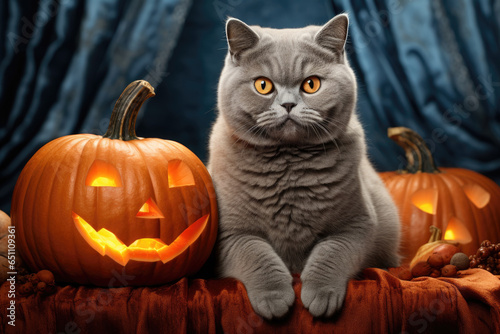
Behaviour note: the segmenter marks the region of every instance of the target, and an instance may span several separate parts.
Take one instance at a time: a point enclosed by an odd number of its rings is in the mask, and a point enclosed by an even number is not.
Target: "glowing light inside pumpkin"
[[[97,178],[93,180],[91,186],[98,187],[102,187],[106,186],[111,187],[116,187],[116,182],[112,179],[104,177],[97,177]]]
[[[122,187],[121,177],[117,169],[112,165],[108,163],[101,160],[95,160],[89,169],[87,175],[85,184],[86,186],[101,187]]]
[[[123,266],[127,264],[129,260],[133,260],[145,262],[150,262],[161,261],[165,263],[176,257],[186,250],[191,244],[195,242],[204,230],[208,222],[209,214],[205,215],[189,226],[169,245],[165,244],[161,239],[155,238],[142,238],[136,240],[128,246],[127,246],[110,231],[104,228],[100,229],[98,232],[80,216],[73,212],[72,215],[76,228],[88,244],[102,256],[108,256],[115,261]]]
[[[175,187],[190,186],[194,186],[195,182],[194,177],[192,172],[187,164],[180,160],[173,160],[168,162],[168,183],[170,188]]]
[[[476,207],[480,209],[484,207],[489,203],[490,199],[490,193],[486,191],[486,190],[477,184],[468,184],[462,187],[466,195],[469,199]]]
[[[412,194],[411,199],[412,203],[418,208],[423,211],[430,214],[436,214],[437,203],[438,199],[438,193],[436,189],[425,189],[416,191]]]
[[[164,216],[154,201],[150,198],[143,205],[139,210],[136,216],[140,218],[147,218],[151,219],[160,218],[164,218]]]
[[[458,242],[464,244],[466,244],[472,241],[472,237],[470,233],[461,220],[453,216],[449,221],[444,235],[444,240],[450,240]]]
[[[455,240],[455,235],[453,231],[449,229],[447,230],[446,231],[444,236],[444,240]]]

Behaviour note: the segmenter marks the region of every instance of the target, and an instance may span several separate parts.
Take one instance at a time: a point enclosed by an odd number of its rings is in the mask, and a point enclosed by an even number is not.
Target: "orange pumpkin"
[[[402,127],[388,129],[388,136],[404,149],[408,163],[406,170],[380,173],[399,210],[402,223],[402,254],[407,264],[414,257],[420,246],[427,242],[430,226],[435,226],[444,231],[444,239],[458,242],[463,252],[467,254],[474,254],[479,247],[481,242],[486,239],[500,241],[500,188],[495,182],[480,174],[470,170],[458,168],[436,168],[430,151],[421,137],[412,130]]]
[[[16,247],[32,270],[50,269],[58,281],[107,286],[130,285],[153,285],[165,283],[193,273],[200,269],[209,256],[215,242],[217,230],[217,209],[214,188],[208,172],[200,160],[187,148],[176,142],[153,138],[140,138],[135,135],[135,122],[140,106],[155,93],[150,84],[144,81],[135,81],[128,86],[118,100],[113,111],[107,133],[103,136],[84,134],[65,136],[52,141],[41,148],[26,165],[17,182],[13,195],[11,217],[16,229]]]

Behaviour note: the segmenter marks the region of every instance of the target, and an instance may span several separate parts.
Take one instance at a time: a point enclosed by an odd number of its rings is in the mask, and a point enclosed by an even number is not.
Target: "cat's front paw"
[[[267,319],[273,319],[271,318],[281,317],[287,313],[289,309],[293,304],[295,299],[295,294],[291,284],[282,286],[278,289],[270,290],[249,290],[248,293],[249,298],[255,313]]]
[[[305,281],[303,283],[301,291],[301,299],[304,306],[314,317],[330,317],[342,307],[345,297],[347,288],[345,284],[330,284],[325,286],[321,286],[317,284]]]

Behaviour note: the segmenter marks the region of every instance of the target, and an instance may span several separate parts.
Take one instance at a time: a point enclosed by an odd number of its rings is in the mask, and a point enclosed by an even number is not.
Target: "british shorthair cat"
[[[367,157],[364,133],[355,111],[357,90],[356,79],[344,53],[348,29],[348,16],[341,13],[323,26],[310,26],[299,29],[274,29],[250,26],[234,18],[227,20],[226,31],[229,49],[218,85],[218,116],[211,133],[209,167],[215,186],[220,212],[219,233],[216,249],[217,267],[221,276],[237,278],[243,282],[255,312],[268,319],[285,315],[295,300],[291,273],[299,273],[302,282],[301,301],[313,316],[331,316],[343,305],[348,281],[367,267],[395,267],[399,265],[400,224],[397,210],[389,194]]]

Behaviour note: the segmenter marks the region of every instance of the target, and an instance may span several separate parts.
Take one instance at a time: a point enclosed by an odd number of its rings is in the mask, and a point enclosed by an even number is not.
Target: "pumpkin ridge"
[[[92,160],[100,159],[109,162],[113,161],[113,166],[118,170],[123,188],[128,183],[126,179],[128,163],[123,165],[121,169],[117,167],[120,164],[115,162],[120,160],[116,158],[128,149],[130,150],[133,144],[120,140],[116,141],[109,138],[102,137],[96,141]],[[98,231],[104,228],[115,234],[117,238],[123,242],[128,246],[131,243],[128,241],[124,241],[123,234],[111,229],[107,224],[109,222],[102,210],[94,209],[93,211],[93,215],[90,221],[86,221],[97,231]],[[110,198],[99,188],[95,188],[94,203],[94,208],[99,208],[110,205],[111,203],[105,200]],[[126,203],[124,206],[125,210],[130,210],[129,196],[121,199]],[[135,163],[137,158],[135,157],[129,157],[129,161]]]
[[[77,138],[73,136],[67,140],[58,143],[52,147],[51,146],[49,151],[45,151],[38,164],[42,164],[44,166],[39,170],[39,174],[35,184],[33,185],[35,198],[40,197],[39,192],[50,194],[54,182],[50,182],[50,189],[41,189],[39,185],[47,180],[41,177],[49,167],[49,164],[53,161],[52,157],[54,152],[58,152],[60,148],[67,145]],[[45,227],[45,232],[48,240],[49,248],[48,246],[49,251],[47,255],[47,259],[54,259],[54,254],[55,254],[50,237],[49,229],[51,224],[47,223]],[[46,245],[45,239],[33,236],[33,241],[35,248],[40,249],[40,248],[44,249]],[[35,205],[33,205],[31,215],[41,221],[48,221],[44,217],[40,217],[40,213],[39,208]],[[43,257],[39,255],[39,263],[44,265],[38,270],[49,268],[51,266],[47,266],[47,261]],[[55,164],[50,168],[56,172],[51,173],[56,177],[57,171],[60,168],[61,162],[56,160]],[[50,217],[50,207],[48,207],[45,215]],[[55,261],[53,261],[59,269],[60,269],[59,264]],[[31,229],[31,233],[33,234],[34,229]],[[42,247],[39,247],[41,243]]]
[[[203,186],[206,194],[208,195],[207,201],[209,201],[210,208],[210,212],[213,212],[217,213],[217,208],[214,208],[212,198],[210,198],[210,194],[213,192],[208,189],[208,184],[211,184],[211,180],[207,180],[202,174],[203,184]],[[207,237],[203,239],[203,244],[202,248],[205,249],[209,247],[213,248],[215,241],[212,244],[209,237]],[[217,219],[217,215],[213,215],[211,214],[209,218],[210,222]],[[215,235],[217,235],[217,229],[213,230],[215,231],[208,231],[207,233]],[[210,224],[210,229],[214,229],[215,226],[216,228],[216,224]],[[207,258],[207,260],[210,255],[210,253]],[[203,263],[200,264],[203,266]]]
[[[413,193],[413,180],[411,179],[404,183],[405,189],[400,191],[405,195],[395,200],[400,201],[400,198],[410,198],[410,189]],[[400,214],[400,220],[407,216],[411,216],[411,211],[413,208],[405,206],[398,206],[398,211],[402,211]],[[401,231],[403,235],[407,234],[410,235],[411,229],[414,227],[401,224]],[[401,244],[401,246],[403,253],[407,253],[411,252],[411,245],[405,245]],[[397,179],[393,179],[393,183],[397,181]],[[409,256],[408,260],[412,259]],[[408,256],[404,257],[407,258]]]
[[[25,228],[24,223],[18,220],[18,215],[24,218],[24,212],[27,204],[25,200],[27,191],[32,181],[32,175],[38,170],[35,168],[28,168],[22,171],[19,177],[14,190],[11,208],[11,224],[16,227],[16,234],[21,235],[26,230],[31,230]],[[22,252],[22,258],[28,263],[35,263],[32,252]],[[19,249],[30,249],[26,238],[18,238],[17,244],[22,247]],[[36,165],[35,159],[39,159],[43,152],[38,151],[27,164],[26,167],[31,167],[31,165]],[[24,200],[14,200],[21,197]]]
[[[69,155],[74,153],[74,148],[80,144],[88,139],[88,135],[76,135],[71,138],[72,140],[65,143],[65,145],[74,144],[68,147],[70,148],[66,152],[63,158],[59,160],[59,164],[57,165],[56,174],[60,167],[65,161]],[[57,244],[57,242],[53,242],[52,237],[53,233],[50,233],[51,228],[51,224],[47,224],[47,228],[46,232],[48,236],[49,242],[49,247],[51,254],[51,259],[57,258],[53,255],[57,254],[56,250],[54,250],[53,244]],[[54,195],[52,191],[54,182],[51,182],[51,187],[48,193],[50,197],[49,201],[52,202],[52,198]],[[56,266],[59,272],[62,272],[64,268],[62,268],[58,261],[52,260]],[[49,218],[50,216],[50,210],[54,208],[51,205],[49,208]],[[58,176],[54,173],[54,179]],[[80,268],[80,266],[76,266],[76,268]],[[75,144],[71,142],[76,141]],[[48,154],[47,157],[51,157]],[[71,190],[70,193],[74,193]]]
[[[184,256],[189,260],[185,261],[181,261],[178,266],[184,271],[189,271],[187,264],[191,262],[194,256],[194,252],[191,247],[184,251]],[[185,152],[178,147],[175,143],[169,141],[167,144],[170,148],[174,150],[180,155],[184,158],[186,156]],[[192,206],[192,202],[188,201],[190,196],[186,199],[186,195],[184,189],[177,188],[177,192],[178,190],[182,199],[182,203],[190,203]],[[198,238],[193,244],[200,242],[200,238]],[[186,225],[190,226],[189,217]],[[200,183],[195,180],[195,182],[197,185]],[[187,211],[186,216],[187,217],[189,216]],[[186,209],[189,210],[189,209],[186,205]],[[204,234],[206,230],[201,233]],[[190,169],[192,167],[188,165]],[[196,188],[199,193],[197,186]]]
[[[35,189],[34,194],[34,198],[40,197],[39,192],[50,194],[49,190],[44,189],[40,191],[40,184],[46,180],[42,178],[50,163],[52,161],[51,156],[56,152],[58,152],[59,148],[64,146],[71,142],[75,137],[57,143],[58,145],[50,146],[48,151],[44,151],[44,154],[40,156],[38,163],[43,165],[43,168],[38,168],[38,175],[35,176],[35,184],[27,186]],[[46,242],[42,241],[40,237],[35,237],[33,228],[30,229],[34,248],[40,248],[40,244],[44,247]],[[30,214],[38,220],[47,221],[41,217],[37,206],[33,205],[31,208],[32,210]],[[48,268],[47,262],[41,254],[37,253],[38,260],[37,262],[43,264],[38,269],[43,269]],[[47,259],[54,259],[54,253],[52,247],[50,237],[46,236],[49,240],[49,251],[47,255]],[[57,171],[59,169],[60,163],[55,166],[51,166],[53,170]],[[47,208],[46,216],[50,216],[50,208]],[[50,228],[50,224],[46,224],[46,232],[48,235],[48,229]]]
[[[489,214],[492,211],[488,210],[483,210],[487,208],[478,209],[470,200],[471,199],[467,198],[469,204],[468,212],[472,211],[473,220],[477,222],[484,220],[487,222],[495,222],[494,218]],[[486,233],[482,233],[479,229],[479,224],[474,224],[474,229],[476,233],[473,239],[479,238],[484,239],[489,238]],[[461,178],[465,178],[469,183],[474,183],[479,184],[478,180],[473,180],[471,173],[461,173]],[[461,185],[462,189],[466,182],[464,182],[458,176],[451,174],[456,179],[462,181],[460,185]],[[482,219],[477,215],[481,212],[490,216]],[[494,228],[496,233],[494,234],[499,235],[500,231],[497,230],[497,224],[493,223],[492,225]],[[468,227],[470,233],[470,227]]]
[[[214,210],[212,198],[210,196],[211,192],[209,190],[206,186],[209,181],[211,185],[213,180],[204,178],[205,174],[209,175],[208,171],[204,170],[200,171],[196,170],[198,176],[202,179],[202,183],[204,188],[204,194],[201,196],[207,196],[206,201],[208,201],[207,205],[210,206],[210,212],[214,212],[217,213],[217,209]],[[172,148],[176,150],[186,157],[191,161],[196,160],[198,163],[199,159],[193,152],[186,150],[185,146],[177,142],[172,141],[168,141],[168,145]],[[213,231],[207,230],[207,226],[202,234],[208,235],[203,238],[199,238],[194,242],[203,243],[203,245],[208,245],[210,241],[209,235],[216,235],[217,230]],[[217,216],[212,213],[209,218],[209,224],[211,229],[215,224],[211,223],[218,218]],[[188,249],[189,253],[187,254],[190,258],[197,255],[192,253],[191,249]],[[199,260],[202,266],[206,260],[203,261]],[[198,258],[205,256],[201,254]],[[197,186],[200,182],[196,182]],[[202,246],[200,249],[204,249]],[[209,255],[208,253],[207,259]],[[212,245],[213,248],[213,242]]]
[[[180,215],[185,216],[186,221],[183,222],[184,229],[188,227],[197,220],[190,221],[189,216],[189,208],[187,204],[192,203],[188,200],[192,199],[192,195],[186,197],[186,192],[182,187],[172,188],[168,186],[171,191],[169,191],[169,201],[175,198],[179,198],[181,199],[175,202],[184,203],[184,207],[187,211]],[[178,256],[170,261],[171,265],[175,265],[173,270],[188,272],[190,267],[187,263],[192,263],[192,259],[193,247],[189,247]],[[168,164],[173,160],[179,160],[183,161],[186,160],[186,152],[179,150],[174,146],[172,145],[172,141],[168,140],[160,140],[158,149],[165,152],[175,152],[176,159],[167,159],[165,154],[161,155],[166,162],[165,166],[168,174]],[[196,186],[194,187],[198,192],[199,182],[196,182]],[[193,245],[203,237],[200,235],[198,239],[193,244]],[[187,163],[189,168],[192,169],[189,163]],[[150,138],[152,140],[158,140],[160,139]],[[160,267],[158,265],[155,270]],[[175,192],[178,195],[174,196]],[[206,228],[202,233],[203,234],[205,232]],[[195,175],[194,171],[192,171]],[[174,236],[173,240],[175,240]]]
[[[156,204],[159,205],[159,196],[157,187],[154,186],[153,178],[154,174],[152,174],[148,162],[147,158],[141,149],[140,145],[136,145],[136,142],[130,142],[129,146],[136,150],[143,160],[148,172],[149,185],[154,195]],[[158,261],[155,265],[148,266],[148,276],[152,277],[159,274],[159,271],[161,267],[162,262]],[[160,218],[157,218],[158,224],[156,224],[156,234],[161,240],[167,244],[161,237],[161,222]],[[171,213],[166,213],[168,217]],[[170,242],[168,245],[172,244]],[[160,156],[163,158],[163,155]],[[138,142],[141,143],[142,141]]]
[[[170,159],[167,158],[166,152],[168,152],[170,148],[168,139],[164,141],[166,142],[160,144],[159,146],[159,150],[161,150],[164,154],[159,155],[164,162],[165,160],[165,169],[168,177],[168,166]],[[167,195],[168,202],[174,201],[173,200],[173,194],[172,192],[168,192],[168,197]],[[169,244],[175,240],[175,237],[172,237],[172,239],[168,240]],[[168,187],[168,180],[165,182],[167,183],[166,187]],[[187,227],[187,224],[183,224],[186,226],[183,228]],[[165,147],[169,147],[166,150]]]
[[[35,254],[39,261],[38,253],[34,254],[31,250],[32,247],[29,247],[29,243],[35,239],[34,234],[34,228],[26,228],[23,223],[20,222],[15,224],[16,226],[16,234],[20,234],[24,231],[24,235],[29,235],[29,238],[20,238],[28,252],[22,252],[22,257],[24,257],[27,263],[35,263],[40,262],[35,260]],[[12,211],[14,212],[14,221],[17,222],[17,216],[16,212],[19,212],[19,215],[24,217],[24,213],[26,209],[26,194],[28,190],[33,184],[35,181],[33,177],[34,173],[40,173],[40,170],[37,168],[30,168],[26,170],[30,173],[25,175],[24,171],[21,173],[20,178],[27,179],[28,181],[22,194],[15,197],[23,199],[18,202],[22,203],[22,207],[18,209],[18,205],[15,205],[15,207]],[[33,164],[39,164],[40,160],[44,159],[46,155],[45,150],[52,147],[46,147],[44,151],[36,153],[36,160],[33,161]],[[62,146],[71,140],[68,138],[64,141],[61,137],[55,144],[60,144],[56,147]],[[34,206],[33,204],[29,213],[32,214],[35,210]],[[12,201],[16,203],[19,201]],[[25,257],[30,257],[28,259]]]
[[[496,233],[495,235],[500,236],[500,212],[494,209],[494,205],[492,203],[492,198],[490,201],[483,209],[487,209],[488,215],[490,219],[488,221],[492,222]],[[495,189],[496,183],[492,182],[487,182],[490,180],[485,177],[481,175],[481,178],[479,178],[480,184],[485,190],[489,192],[493,199],[493,194],[498,193],[498,189]],[[496,241],[500,242],[500,237],[496,237],[498,238]]]
[[[187,266],[185,264],[189,263],[189,254],[192,252],[190,247],[188,248],[177,257],[169,262],[175,266],[173,270],[180,271],[185,271]],[[175,151],[175,155],[178,156],[184,157],[184,152],[178,150],[174,150],[173,146],[169,140],[166,140],[160,148],[162,151],[165,150],[165,152],[170,151]],[[184,203],[189,203],[184,196],[184,192],[182,188],[176,188],[175,192],[181,193],[177,196],[182,199],[177,202],[184,204],[184,208],[187,209],[187,205]],[[188,220],[182,223],[185,228],[189,226],[189,216],[187,211],[184,217]],[[169,194],[169,201],[176,197],[173,196],[174,192],[170,191]],[[167,165],[166,163],[167,174],[168,172],[168,165],[172,159],[166,159]],[[173,189],[172,187],[168,189]],[[172,239],[175,240],[175,237]]]
[[[487,209],[484,207],[480,209],[479,209],[472,203],[470,203],[471,206],[475,206],[472,209],[472,214],[474,221],[478,222],[482,220],[479,215],[481,211],[485,217],[484,218],[485,222],[493,222],[493,224],[492,224],[495,231],[494,235],[500,235],[500,231],[497,228],[498,224],[494,223],[496,220],[492,217],[491,216],[491,210]],[[480,227],[479,224],[474,224],[475,232],[476,232],[476,236],[482,239],[483,239],[491,238],[480,231]],[[496,240],[499,241],[500,243],[500,240]],[[474,235],[473,238],[474,240]],[[485,237],[480,237],[483,236]]]
[[[443,231],[443,239],[448,226],[450,219],[457,214],[457,208],[455,200],[451,201],[442,201],[441,199],[439,207],[440,212],[439,215],[441,226],[437,226]],[[435,178],[436,187],[439,189],[439,197],[452,198],[456,198],[453,193],[451,189],[455,188],[454,179],[450,178],[450,174],[442,175]]]
[[[473,221],[477,222],[482,220],[477,218],[477,210],[483,210],[477,208],[468,197],[464,192],[463,187],[468,183],[464,181],[463,177],[461,178],[449,172],[448,176],[452,178],[456,183],[463,193],[467,203],[467,210],[462,207],[460,209],[462,215],[468,214],[472,219],[468,221]],[[472,240],[476,240],[482,234],[479,230],[479,224],[467,224],[467,227],[466,227],[472,237]],[[474,183],[477,183],[468,176],[466,176],[466,181]],[[462,224],[466,224],[466,223],[463,219],[455,218],[461,220]],[[471,227],[473,227],[473,231]],[[487,236],[484,237],[487,238]]]
[[[203,178],[203,183],[207,196],[208,205],[210,206],[210,213],[211,211],[210,220],[210,226],[211,230],[207,232],[206,243],[207,247],[213,248],[216,241],[216,237],[218,233],[218,225],[213,222],[218,220],[218,210],[216,198],[215,191],[211,177],[210,173],[203,167],[203,172],[199,174]],[[210,254],[207,254],[205,260],[200,264],[202,265],[209,258]],[[195,156],[202,166],[204,166],[202,161]],[[211,240],[210,235],[214,236]],[[191,152],[193,155],[195,154]]]
[[[98,147],[99,143],[103,138],[89,138],[83,147],[78,157],[77,170],[75,180],[78,180],[86,176],[88,169],[83,167],[82,161],[83,157],[87,157],[84,153],[89,150],[89,146]],[[82,272],[86,279],[86,282],[93,282],[90,276],[84,268],[89,268],[82,262],[81,258],[85,258],[85,250],[75,247],[78,243],[76,239],[81,238],[81,235],[78,233],[73,233],[72,236],[74,251],[77,256],[75,256],[79,265],[77,268]],[[76,209],[75,202],[77,199],[77,197],[73,195],[71,206],[73,211]],[[72,185],[72,192],[74,195],[76,185],[74,182]],[[95,160],[97,156],[97,151],[95,150],[94,154],[92,159]],[[96,195],[95,201],[93,205],[97,205],[98,199]],[[105,270],[101,264],[100,270]],[[90,150],[93,148],[91,147]],[[95,219],[95,217],[92,218]]]

